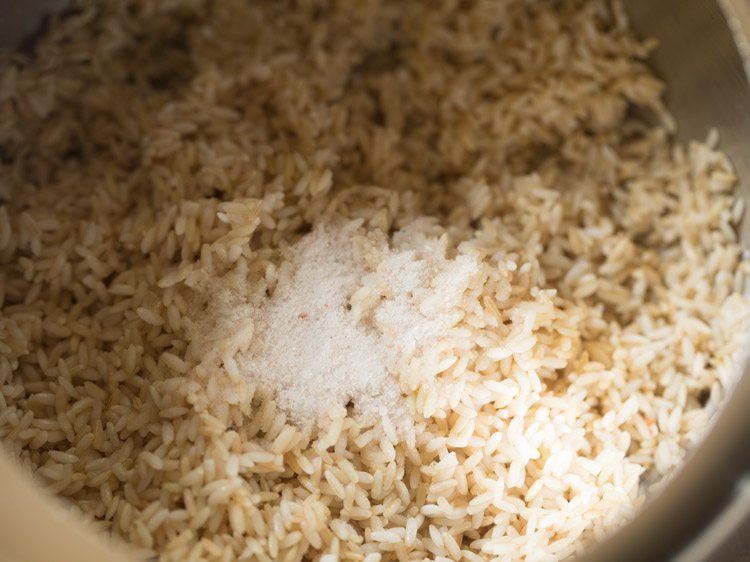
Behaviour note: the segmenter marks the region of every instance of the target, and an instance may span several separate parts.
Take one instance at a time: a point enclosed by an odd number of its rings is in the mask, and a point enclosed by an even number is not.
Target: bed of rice
[[[448,0],[443,2],[380,0],[146,1],[87,3],[50,27],[30,56],[5,53],[0,62],[0,439],[38,478],[98,526],[127,540],[136,556],[178,561],[552,560],[566,557],[620,525],[696,442],[733,377],[734,356],[748,317],[741,254],[734,229],[743,212],[732,167],[714,143],[674,146],[661,100],[662,87],[644,63],[654,44],[634,38],[619,5],[601,1]],[[365,242],[419,223],[427,236],[446,236],[450,254],[474,255],[483,265],[464,296],[462,320],[410,364],[400,387],[413,412],[416,442],[409,447],[387,423],[368,425],[335,408],[320,432],[296,427],[239,372],[232,357],[243,339],[219,342],[220,354],[191,354],[189,277],[197,271],[244,272],[249,291],[273,291],[285,250],[321,220],[336,217],[363,220],[357,239]]]

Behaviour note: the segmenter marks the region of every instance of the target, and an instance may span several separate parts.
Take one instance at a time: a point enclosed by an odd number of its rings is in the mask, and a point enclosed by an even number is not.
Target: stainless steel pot
[[[750,545],[750,368],[746,368],[744,375],[705,442],[693,454],[665,490],[651,501],[627,527],[580,557],[581,562],[656,561],[673,560],[683,562],[741,560],[737,550]],[[652,63],[668,85],[667,103],[679,123],[678,137],[682,140],[704,138],[711,126],[718,128],[724,150],[730,155],[742,181],[741,190],[746,199],[750,201],[750,90],[742,58],[750,64],[750,0],[626,0],[635,27],[641,34],[659,38],[662,43]],[[13,497],[5,495],[0,508],[0,561],[40,560],[44,552],[55,553],[56,560],[124,560],[120,552],[84,531],[78,523],[63,515],[5,459],[0,459],[0,485],[13,492]],[[39,26],[44,14],[63,8],[67,0],[0,0],[0,46],[16,46]],[[45,529],[44,541],[29,546],[29,526],[36,524]],[[740,234],[746,246],[750,248],[750,221],[745,220]],[[19,532],[21,540],[12,540]]]

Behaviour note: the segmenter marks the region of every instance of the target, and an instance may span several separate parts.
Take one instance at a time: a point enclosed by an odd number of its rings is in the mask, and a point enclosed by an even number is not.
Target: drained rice
[[[86,2],[48,28],[31,55],[3,54],[0,70],[0,439],[38,478],[99,528],[126,540],[135,556],[170,561],[263,561],[552,560],[565,558],[620,526],[696,444],[734,376],[737,350],[748,319],[743,266],[735,229],[744,211],[731,165],[714,143],[675,146],[661,98],[663,87],[645,65],[654,43],[635,38],[620,5],[603,1],[445,0],[124,1]],[[377,324],[379,303],[392,297],[380,264],[393,252],[440,248],[444,259],[475,263],[437,336],[420,340],[393,367],[393,385],[409,417],[412,440],[389,418],[369,421],[335,399],[321,423],[309,428],[247,368],[248,352],[274,347],[254,333],[257,303],[268,303],[288,273],[294,246],[327,221],[355,221],[351,247],[365,271],[348,297],[353,317]]]

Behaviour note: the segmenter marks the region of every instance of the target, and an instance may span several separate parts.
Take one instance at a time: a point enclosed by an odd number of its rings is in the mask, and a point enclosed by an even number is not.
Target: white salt
[[[272,297],[257,310],[255,336],[242,364],[254,378],[274,391],[278,405],[296,422],[303,424],[317,421],[333,407],[350,403],[357,410],[372,409],[379,395],[386,401],[377,412],[363,412],[374,415],[393,414],[395,382],[387,373],[385,362],[386,353],[376,333],[358,325],[349,309],[349,298],[357,286],[359,274],[352,252],[351,231],[330,226],[320,226],[293,247],[290,263],[291,271],[280,280]]]
[[[412,421],[408,404],[401,394],[397,367],[402,359],[420,355],[424,347],[435,342],[462,319],[461,300],[479,268],[477,259],[461,255],[449,260],[446,256],[446,238],[425,235],[424,224],[396,234],[392,249],[387,244],[377,247],[367,266],[355,256],[353,241],[360,223],[322,224],[290,248],[288,260],[280,270],[279,279],[272,296],[250,306],[236,275],[215,276],[206,282],[222,306],[204,306],[203,310],[224,311],[236,324],[231,331],[244,335],[235,360],[239,371],[252,379],[298,425],[310,427],[321,423],[332,408],[350,407],[352,414],[367,421],[387,420],[402,437],[408,434]],[[203,337],[214,346],[217,338],[209,331]],[[227,339],[227,322],[221,322],[221,338]],[[212,320],[200,322],[203,327],[217,324]]]
[[[390,252],[374,273],[365,278],[365,282],[371,283],[380,294],[380,300],[376,305],[371,319],[387,347],[397,352],[398,357],[414,355],[422,347],[447,334],[448,330],[460,320],[463,313],[458,306],[472,278],[478,271],[477,260],[468,256],[458,256],[452,260],[446,259],[443,251],[430,248],[425,253],[409,250]]]

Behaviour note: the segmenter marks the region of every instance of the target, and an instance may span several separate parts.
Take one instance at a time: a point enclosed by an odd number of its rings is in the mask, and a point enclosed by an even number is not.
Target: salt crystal
[[[387,419],[402,437],[408,435],[413,423],[407,400],[402,396],[397,367],[403,359],[415,356],[447,334],[462,317],[461,301],[470,283],[479,272],[479,263],[475,258],[463,255],[447,259],[447,237],[432,232],[437,228],[431,221],[417,221],[410,232],[408,228],[394,235],[392,248],[385,244],[377,250],[376,259],[365,264],[355,256],[353,239],[361,223],[321,224],[290,248],[288,261],[280,270],[279,279],[273,295],[254,305],[239,305],[243,298],[228,298],[240,291],[236,275],[216,276],[207,282],[222,303],[237,305],[231,316],[226,306],[221,307],[233,320],[246,319],[233,327],[237,333],[252,333],[250,344],[238,350],[236,363],[240,371],[250,378],[298,425],[311,427],[320,424],[333,409],[349,405],[354,415],[371,422]],[[351,305],[352,295],[364,289],[370,298],[354,312]],[[216,336],[205,336],[213,343]]]
[[[351,232],[325,225],[317,228],[292,248],[291,273],[279,281],[273,296],[257,309],[255,337],[242,363],[251,376],[274,391],[278,405],[297,423],[307,424],[318,420],[335,406],[351,403],[357,408],[386,393],[386,386],[396,386],[385,365],[386,354],[377,334],[358,324],[349,309],[349,298],[357,286],[359,273],[353,257]]]

